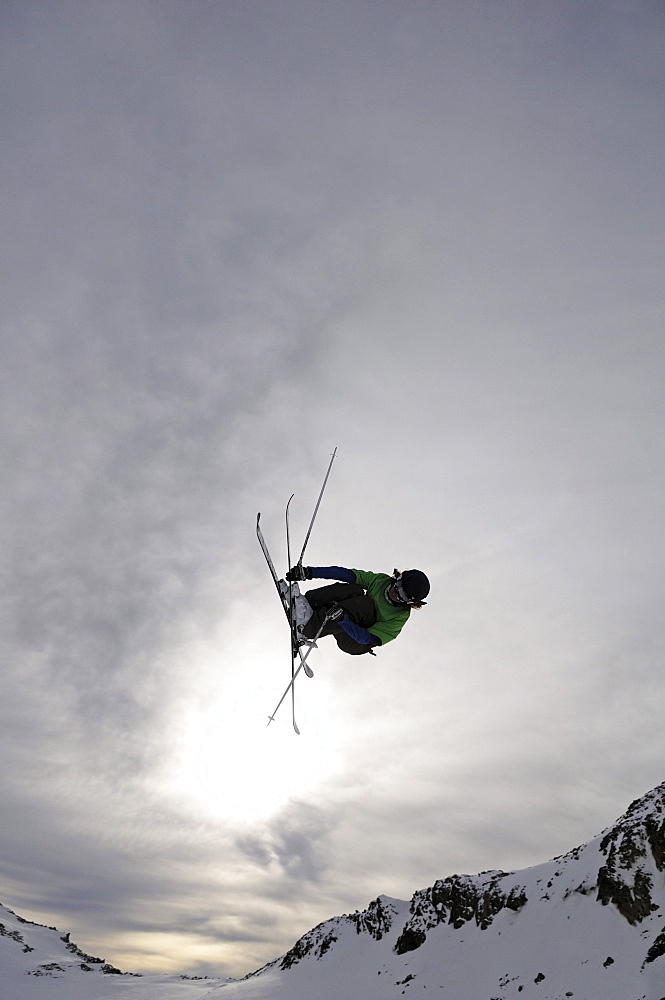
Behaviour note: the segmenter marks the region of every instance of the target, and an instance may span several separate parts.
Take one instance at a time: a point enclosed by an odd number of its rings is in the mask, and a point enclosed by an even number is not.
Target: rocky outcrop
[[[612,902],[621,914],[630,924],[635,925],[659,908],[653,902],[651,894],[653,887],[652,879],[642,868],[638,868],[628,880],[625,873],[615,867],[613,858],[609,858],[609,864],[600,868],[598,874],[598,892],[597,899],[604,905]]]
[[[397,907],[386,897],[380,897],[375,900],[363,911],[357,911],[353,914],[337,917],[318,925],[297,941],[293,948],[283,956],[279,964],[280,968],[287,970],[307,956],[317,960],[323,957],[337,941],[343,929],[353,927],[357,934],[367,934],[378,941],[389,931],[398,912]]]
[[[471,920],[482,929],[487,929],[498,914],[505,908],[517,913],[528,901],[524,887],[513,885],[503,887],[501,883],[510,878],[506,873],[498,871],[475,877],[463,875],[437,881],[432,887],[418,892],[412,898],[407,919],[402,925],[393,947],[395,954],[400,955],[416,950],[427,938],[428,932],[441,923],[447,923],[458,929]],[[287,969],[308,957],[319,961],[339,939],[345,928],[354,927],[357,934],[368,934],[378,942],[395,929],[396,920],[400,912],[394,902],[385,897],[379,897],[364,910],[334,918],[318,925],[297,941],[279,962],[280,969]]]
[[[665,804],[664,799],[665,785],[661,785],[646,796],[634,802],[616,824],[604,834],[600,842],[600,849],[607,861],[598,869],[597,888],[597,899],[602,905],[614,904],[623,917],[632,925],[638,924],[659,908],[653,899],[654,873],[663,871],[665,864]]]
[[[440,923],[447,923],[458,929],[471,920],[483,930],[488,928],[496,915],[506,908],[517,912],[528,902],[524,887],[513,886],[506,890],[501,887],[501,882],[509,877],[503,872],[489,872],[474,878],[466,875],[454,876],[438,881],[430,888],[416,893],[412,900],[410,910],[411,915],[395,945],[395,953],[400,954],[415,950],[425,941],[428,931]]]
[[[368,905],[367,909],[361,912],[357,912],[350,916],[349,920],[354,923],[358,934],[367,933],[377,941],[381,940],[391,928],[398,912],[398,908],[385,897],[380,897]]]
[[[27,953],[34,950],[26,943],[22,934],[16,930],[8,929],[4,924],[0,923],[0,936],[9,938],[22,946],[23,953]]]
[[[345,918],[338,918],[333,921],[327,921],[318,925],[297,941],[295,945],[285,954],[279,963],[279,967],[283,970],[290,968],[309,955],[318,960],[326,954],[331,947],[338,939],[334,925]]]

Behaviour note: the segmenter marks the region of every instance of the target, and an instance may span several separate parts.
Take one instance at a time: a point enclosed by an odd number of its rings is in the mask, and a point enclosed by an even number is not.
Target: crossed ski
[[[283,591],[275,567],[261,530],[259,512],[257,516],[256,527],[257,537],[261,547],[290,626],[291,650],[291,679],[285,691],[273,712],[269,717],[268,724],[273,721],[278,710],[290,691],[292,704],[292,722],[295,733],[300,734],[295,715],[295,680],[302,669],[311,678],[313,673],[307,662],[310,653],[329,620],[327,614],[313,640],[307,640],[307,650],[303,652],[300,638],[297,633],[295,620],[293,584],[289,581],[287,597]],[[336,454],[336,447],[332,454],[297,564],[301,566],[305,551]],[[287,503],[285,512],[286,532],[287,560],[290,566],[290,548],[289,510],[293,494]],[[297,656],[300,662],[296,670],[295,664]]]
[[[285,691],[273,712],[269,717],[268,721],[268,725],[273,721],[278,710],[290,690],[293,698],[295,688],[294,681],[302,668],[307,672],[308,668],[306,661],[316,641],[323,631],[330,618],[326,615],[311,644],[302,658],[298,668],[293,670],[292,677]],[[292,719],[295,732],[300,736],[300,732],[295,719],[295,707],[292,699],[293,714]]]

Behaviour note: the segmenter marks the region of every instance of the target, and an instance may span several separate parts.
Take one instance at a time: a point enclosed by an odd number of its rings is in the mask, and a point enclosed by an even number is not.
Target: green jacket
[[[364,588],[375,603],[377,611],[377,618],[375,623],[369,627],[368,631],[379,638],[383,646],[398,636],[410,615],[410,609],[397,607],[391,604],[385,597],[385,590],[393,582],[393,577],[383,573],[379,574],[361,570],[353,569],[358,584]]]

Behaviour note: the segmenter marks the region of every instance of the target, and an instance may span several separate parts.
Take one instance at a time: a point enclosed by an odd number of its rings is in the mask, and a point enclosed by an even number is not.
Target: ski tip
[[[293,725],[293,727],[295,732],[297,735],[301,735],[300,731],[297,725],[294,720]]]

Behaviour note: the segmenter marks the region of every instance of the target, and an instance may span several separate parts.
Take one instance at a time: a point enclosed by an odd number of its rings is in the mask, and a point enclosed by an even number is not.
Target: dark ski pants
[[[367,596],[360,585],[337,582],[323,587],[308,591],[305,596],[315,612],[303,629],[303,635],[307,638],[313,639],[324,620],[327,608],[334,603],[342,607],[354,623],[368,629],[376,622],[376,607],[371,597]],[[356,642],[339,624],[329,622],[321,632],[321,636],[333,635],[340,650],[351,655],[360,655],[371,651],[372,646]]]

